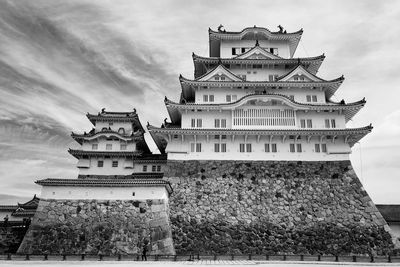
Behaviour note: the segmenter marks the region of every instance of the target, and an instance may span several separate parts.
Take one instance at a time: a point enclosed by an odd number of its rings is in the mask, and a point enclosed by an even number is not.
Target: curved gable
[[[281,82],[287,81],[306,82],[321,82],[326,81],[314,75],[307,70],[301,65],[298,65],[298,66],[288,73],[282,76],[277,78],[277,81],[283,81]]]
[[[241,81],[243,80],[231,72],[226,68],[222,65],[218,65],[217,67],[212,70],[208,73],[195,80],[200,81],[217,81],[215,80],[222,81],[229,81],[227,82],[236,81]]]
[[[235,59],[280,59],[282,58],[269,52],[262,48],[257,45],[248,51],[234,58]]]

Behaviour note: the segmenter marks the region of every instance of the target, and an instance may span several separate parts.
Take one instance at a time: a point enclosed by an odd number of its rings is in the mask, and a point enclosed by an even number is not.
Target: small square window
[[[161,170],[161,166],[159,164],[157,167],[157,172],[160,172]]]
[[[311,102],[311,95],[307,95],[306,97],[306,101],[309,102]]]
[[[203,95],[203,100],[204,102],[208,102],[208,95]]]
[[[120,144],[120,150],[126,150],[127,148],[127,144]]]
[[[118,167],[118,161],[112,161],[112,167]]]
[[[104,161],[97,161],[97,167],[103,167],[104,163]]]
[[[152,172],[156,172],[156,165],[152,165]]]
[[[143,170],[142,168],[143,172],[147,172],[147,165],[143,165]]]
[[[321,144],[321,148],[322,152],[326,153],[327,151],[327,145],[325,144]]]
[[[214,144],[214,152],[220,152],[220,145],[221,144],[218,143]]]
[[[221,143],[221,152],[225,153],[227,151],[226,148],[226,143]]]
[[[315,144],[315,151],[316,153],[320,153],[320,144]]]
[[[297,152],[302,152],[302,144],[296,144]]]
[[[270,152],[270,144],[265,144],[265,152],[268,153]]]
[[[209,102],[214,102],[214,95],[209,95]],[[221,78],[221,80],[224,80],[225,79],[226,78],[222,77]],[[224,78],[224,79],[222,79],[223,78]]]
[[[132,196],[135,196],[135,192],[132,192]]]
[[[290,152],[293,153],[295,152],[295,144],[290,144]]]
[[[226,95],[226,102],[231,102],[231,95]]]
[[[277,145],[278,144],[275,143],[271,144],[271,151],[274,153],[278,152],[277,151]]]
[[[98,148],[98,144],[92,144],[92,150],[97,150]]]
[[[312,102],[317,102],[317,96],[316,95],[312,95]]]
[[[112,150],[112,144],[106,144],[106,150]]]

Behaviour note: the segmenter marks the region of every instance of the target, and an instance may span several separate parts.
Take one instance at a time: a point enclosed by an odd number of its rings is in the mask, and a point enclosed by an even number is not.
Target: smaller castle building
[[[81,149],[69,150],[70,154],[78,159],[79,174],[77,179],[46,178],[35,182],[42,186],[40,201],[32,223],[18,251],[22,253],[60,253],[79,254],[83,253],[92,254],[139,254],[146,247],[150,254],[175,254],[169,219],[169,196],[172,192],[172,188],[169,182],[163,180],[163,167],[166,163],[166,155],[155,155],[151,153],[144,139],[144,130],[135,111],[131,112],[106,112],[104,109],[96,115],[86,115],[95,127],[90,132],[81,134],[72,133],[72,137],[81,145]]]

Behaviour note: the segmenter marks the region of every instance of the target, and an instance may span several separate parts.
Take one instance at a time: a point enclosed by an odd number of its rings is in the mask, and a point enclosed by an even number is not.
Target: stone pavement
[[[225,265],[246,266],[253,265],[269,267],[305,267],[310,266],[315,267],[319,266],[328,267],[346,266],[350,267],[369,266],[387,266],[400,267],[400,263],[370,263],[328,262],[311,262],[303,261],[305,262],[279,261],[237,261],[219,260],[215,261],[209,260],[203,260],[199,261],[190,262],[186,261],[179,262],[159,261],[149,261],[145,262],[139,261],[87,261],[83,262],[79,261],[9,261],[0,261],[0,267],[38,267],[61,266],[76,266],[95,267],[99,266],[104,267],[108,266],[127,267],[135,266],[164,267],[172,266],[176,267],[180,267],[196,265],[200,266],[205,265]]]

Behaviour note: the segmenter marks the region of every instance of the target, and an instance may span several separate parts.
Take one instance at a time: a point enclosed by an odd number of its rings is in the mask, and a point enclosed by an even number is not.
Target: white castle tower
[[[343,76],[330,80],[321,79],[316,74],[325,56],[302,58],[292,58],[302,35],[302,30],[292,33],[286,33],[282,28],[277,32],[272,32],[267,29],[254,26],[238,32],[228,32],[219,28],[218,32],[209,29],[210,57],[203,57],[193,54],[195,71],[193,80],[180,76],[182,91],[179,103],[165,98],[165,102],[171,121],[170,123],[165,122],[161,127],[147,126],[160,151],[168,153],[168,159],[175,160],[286,160],[325,161],[348,160],[353,145],[372,130],[372,125],[360,128],[346,128],[346,123],[366,104],[364,99],[353,103],[333,102],[331,98],[344,80]]]

